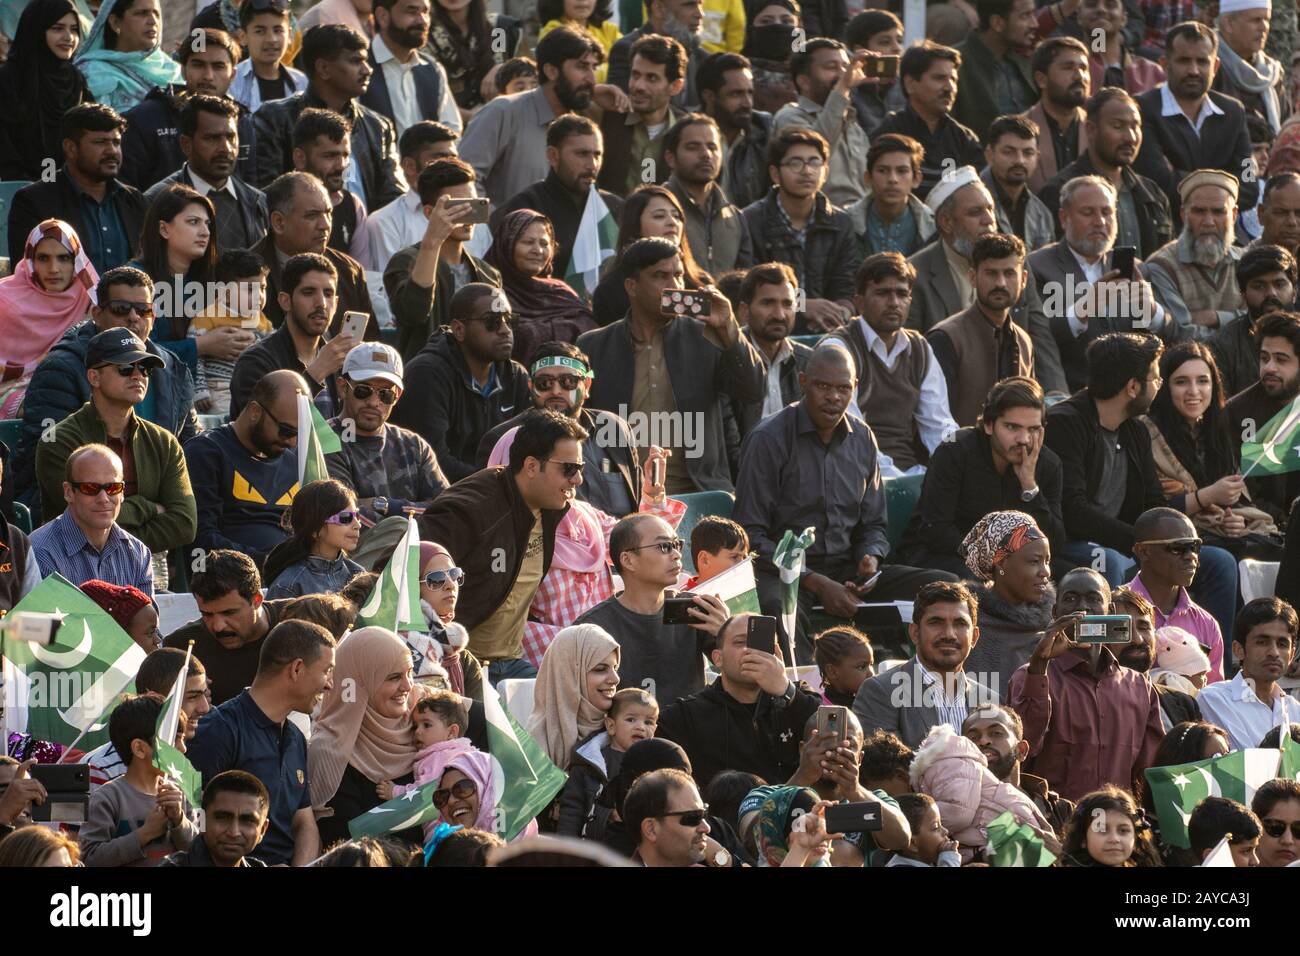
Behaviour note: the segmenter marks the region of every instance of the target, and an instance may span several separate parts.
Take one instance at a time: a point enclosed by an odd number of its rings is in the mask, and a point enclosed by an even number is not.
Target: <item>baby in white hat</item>
[[[1148,676],[1151,681],[1194,696],[1205,686],[1210,664],[1209,659],[1192,634],[1184,629],[1174,626],[1165,626],[1156,631],[1156,661]]]

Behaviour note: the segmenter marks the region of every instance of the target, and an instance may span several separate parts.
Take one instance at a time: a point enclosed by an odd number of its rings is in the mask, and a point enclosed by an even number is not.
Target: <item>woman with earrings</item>
[[[286,598],[315,593],[337,592],[355,575],[365,569],[345,555],[355,549],[360,537],[360,517],[355,497],[347,487],[332,479],[311,482],[301,489],[294,498],[290,513],[293,534],[273,550],[266,560],[264,579],[272,582],[267,593],[268,599]]]

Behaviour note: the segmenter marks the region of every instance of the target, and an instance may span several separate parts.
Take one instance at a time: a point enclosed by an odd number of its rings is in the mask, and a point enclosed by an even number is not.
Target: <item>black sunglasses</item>
[[[1281,839],[1289,827],[1292,836],[1295,840],[1300,841],[1300,820],[1290,822],[1274,819],[1263,819],[1261,823],[1263,830],[1270,838]]]
[[[578,389],[581,380],[575,375],[564,374],[557,376],[534,376],[532,380],[534,388],[537,392],[543,393],[548,392],[558,383],[563,390],[572,391]]]
[[[148,378],[149,372],[148,368],[138,364],[123,364],[121,365],[101,365],[96,367],[97,369],[114,368],[122,378],[132,378],[138,371],[143,377]]]
[[[298,429],[282,422],[263,404],[254,400],[277,427],[279,436],[283,439],[292,439],[298,437]]]
[[[389,387],[376,388],[365,384],[351,384],[350,387],[353,394],[359,401],[366,401],[373,395],[377,393],[382,404],[391,406],[396,402],[397,398],[395,390]]]
[[[503,323],[513,329],[516,323],[516,316],[512,313],[492,313],[480,319],[486,331],[490,333],[495,333],[501,330]]]
[[[125,317],[133,311],[142,318],[151,318],[155,315],[152,305],[148,303],[137,303],[124,300],[110,300],[105,307],[115,317]]]
[[[1167,543],[1163,545],[1165,551],[1172,555],[1181,557],[1190,554],[1200,555],[1202,547],[1202,541],[1198,540],[1190,540],[1181,542]]]
[[[664,818],[675,817],[682,826],[687,828],[694,829],[707,817],[708,807],[707,802],[703,808],[694,809],[683,811],[666,812],[660,816]]]
[[[543,463],[555,461],[553,462],[560,465],[562,472],[565,478],[571,479],[579,474],[584,466],[583,462],[564,462],[548,459],[542,459]]]
[[[435,808],[442,810],[452,798],[463,800],[469,799],[477,793],[477,788],[474,782],[468,779],[463,779],[456,782],[449,788],[435,790],[432,796],[432,802]]]
[[[123,494],[125,489],[125,483],[118,481],[105,483],[89,482],[70,482],[71,487],[80,494],[89,497],[95,497],[102,491],[107,493],[110,497]]]

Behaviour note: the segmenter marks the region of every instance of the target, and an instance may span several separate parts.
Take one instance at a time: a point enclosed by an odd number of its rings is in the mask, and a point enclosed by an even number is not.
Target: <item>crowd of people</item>
[[[1008,832],[1065,866],[1300,865],[1300,275],[1300,55],[1294,3],[1268,0],[948,0],[927,7],[924,38],[905,47],[901,2],[508,0],[231,0],[24,0],[0,75],[0,180],[21,183],[7,203],[7,274],[0,281],[0,414],[19,438],[1,449],[0,608],[11,609],[55,573],[79,589],[139,647],[139,668],[93,747],[15,727],[14,670],[6,670],[6,751],[0,755],[0,866],[484,866],[526,857],[651,866],[1003,866]],[[1169,816],[1157,770],[1230,757],[1268,751],[1279,769],[1231,798],[1215,792]],[[568,779],[520,820],[499,727],[522,698],[513,737]],[[32,822],[48,795],[35,765],[85,763],[92,788],[81,824]],[[432,801],[420,823],[356,838],[355,823],[393,799]],[[199,617],[162,634],[161,595],[187,596]],[[163,752],[181,751],[202,780],[198,795],[161,769]],[[395,567],[407,607],[374,624]]]

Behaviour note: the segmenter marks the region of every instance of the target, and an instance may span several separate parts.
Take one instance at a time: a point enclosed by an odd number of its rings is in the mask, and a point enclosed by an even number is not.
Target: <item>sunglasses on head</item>
[[[377,393],[382,404],[391,406],[397,401],[396,391],[390,387],[384,387],[376,388],[372,386],[363,384],[351,384],[350,387],[353,394],[359,401],[366,401],[373,395]]]
[[[71,487],[77,492],[88,497],[95,497],[102,491],[106,493],[111,497],[123,494],[125,489],[124,482],[117,481],[107,483],[85,482],[70,482]]]
[[[708,804],[706,803],[703,808],[694,809],[683,811],[677,811],[665,813],[661,815],[664,818],[674,817],[684,827],[691,829],[698,827],[701,822],[705,819],[708,811]]]
[[[149,373],[148,369],[142,365],[136,364],[124,364],[122,365],[104,365],[96,366],[97,369],[102,369],[111,368],[115,369],[119,376],[123,378],[133,378],[137,372],[143,377],[147,378]]]
[[[277,426],[279,437],[283,439],[293,439],[297,437],[298,433],[298,429],[294,426],[289,425],[280,421],[267,407],[259,402],[256,402],[271,421]]]
[[[516,318],[513,313],[492,313],[480,319],[483,324],[485,330],[490,333],[495,333],[501,330],[503,324],[508,326],[513,329],[516,323]]]
[[[148,303],[138,303],[125,300],[110,300],[105,307],[111,315],[120,318],[126,317],[133,311],[142,318],[148,319],[154,317],[154,311],[152,305]]]
[[[1285,821],[1274,819],[1263,819],[1261,823],[1263,830],[1270,838],[1279,839],[1283,837],[1289,827],[1293,839],[1300,841],[1300,821],[1293,821],[1289,824]]]
[[[452,798],[462,800],[468,799],[477,793],[477,788],[474,782],[468,779],[463,779],[453,784],[450,788],[436,789],[432,796],[433,807],[442,810]]]
[[[331,524],[345,526],[349,526],[359,519],[359,513],[354,510],[345,510],[331,516],[326,519],[326,524]]]
[[[562,462],[557,460],[543,459],[543,462],[553,462],[560,465],[564,477],[571,479],[579,474],[584,466],[582,462]]]
[[[443,588],[449,580],[459,586],[464,581],[465,573],[460,567],[453,567],[449,569],[430,571],[424,578],[424,583],[432,588]]]
[[[542,393],[548,392],[558,383],[563,390],[570,391],[577,390],[581,381],[577,375],[562,374],[557,376],[534,376],[532,380],[535,390]]]

